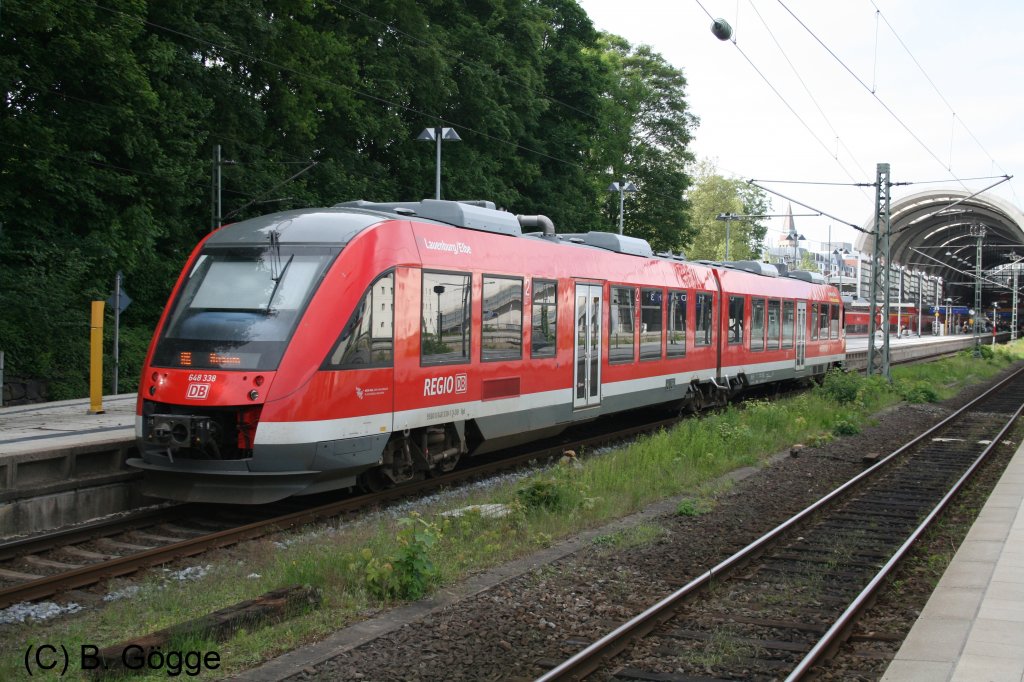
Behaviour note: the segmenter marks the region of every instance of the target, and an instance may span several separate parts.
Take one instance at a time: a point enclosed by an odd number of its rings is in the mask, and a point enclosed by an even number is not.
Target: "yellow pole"
[[[91,301],[90,341],[90,407],[87,414],[100,414],[104,413],[102,405],[103,341],[104,301]]]

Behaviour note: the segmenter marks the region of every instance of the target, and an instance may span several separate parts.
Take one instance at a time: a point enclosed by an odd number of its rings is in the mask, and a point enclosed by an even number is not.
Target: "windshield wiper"
[[[291,254],[277,276],[271,276],[274,282],[274,286],[268,298],[266,312],[269,313],[271,309],[271,305],[278,289],[290,265],[294,258],[294,254]]]

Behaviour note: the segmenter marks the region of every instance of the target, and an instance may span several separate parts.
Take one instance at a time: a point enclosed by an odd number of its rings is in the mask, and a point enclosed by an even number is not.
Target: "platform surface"
[[[903,644],[882,678],[884,682],[933,682],[947,680],[970,682],[1024,682],[1024,507],[1024,448],[1023,444],[1015,454]]]
[[[104,397],[102,402],[103,414],[89,414],[90,403],[88,399],[70,400],[0,408],[0,456],[17,454],[21,455],[38,451],[50,451],[86,443],[97,443],[130,439],[134,437],[136,393]]]

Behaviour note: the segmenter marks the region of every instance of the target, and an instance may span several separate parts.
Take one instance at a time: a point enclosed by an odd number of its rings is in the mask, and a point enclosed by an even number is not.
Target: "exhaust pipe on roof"
[[[555,236],[555,228],[552,220],[546,216],[542,215],[517,215],[516,217],[522,228],[542,228],[544,236]]]

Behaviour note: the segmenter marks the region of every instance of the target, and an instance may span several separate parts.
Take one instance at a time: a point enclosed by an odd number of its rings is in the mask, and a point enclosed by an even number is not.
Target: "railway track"
[[[910,548],[997,445],[1024,408],[1024,373],[1022,369],[824,498],[541,676],[537,682],[586,678],[635,680],[800,679],[841,644],[861,612]]]
[[[352,496],[316,505],[303,505],[302,497],[256,508],[185,504],[152,508],[67,529],[0,543],[0,609],[19,602],[43,600],[68,590],[84,588],[117,577],[270,534],[337,517],[477,479],[561,455],[566,449],[599,446],[676,423],[676,418],[623,427],[620,419],[599,435],[520,449],[516,454],[501,459],[483,460],[478,464],[386,491]]]
[[[624,439],[673,424],[676,420],[668,419],[635,426],[613,427],[606,433],[524,451],[509,458],[493,461],[396,489],[307,507],[292,500],[256,509],[194,505],[176,505],[126,513],[117,517],[0,544],[0,609],[15,603],[45,599],[68,590],[83,588],[114,578],[272,533],[359,511],[364,509],[520,466],[533,460],[559,455],[564,449],[592,446]]]

